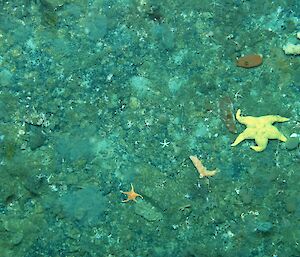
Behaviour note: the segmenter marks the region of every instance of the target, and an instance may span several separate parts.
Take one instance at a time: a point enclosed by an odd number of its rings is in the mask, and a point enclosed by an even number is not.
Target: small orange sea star
[[[121,202],[127,202],[131,200],[137,202],[136,199],[136,197],[141,197],[143,200],[143,196],[135,192],[134,189],[133,185],[131,183],[131,190],[129,192],[119,191],[122,193],[127,195],[127,199],[126,199]]]

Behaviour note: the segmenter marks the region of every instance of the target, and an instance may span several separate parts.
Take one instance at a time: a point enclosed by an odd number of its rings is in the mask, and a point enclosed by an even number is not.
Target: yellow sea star
[[[288,118],[282,117],[278,115],[270,115],[258,117],[247,116],[241,117],[241,109],[238,109],[236,115],[236,119],[242,124],[246,125],[248,127],[240,134],[239,134],[235,141],[230,145],[235,146],[241,142],[246,139],[254,139],[257,145],[258,146],[251,146],[252,149],[258,152],[263,151],[266,147],[268,143],[268,139],[277,139],[284,142],[288,139],[284,135],[280,133],[278,129],[272,125],[275,122],[284,122],[289,120]]]

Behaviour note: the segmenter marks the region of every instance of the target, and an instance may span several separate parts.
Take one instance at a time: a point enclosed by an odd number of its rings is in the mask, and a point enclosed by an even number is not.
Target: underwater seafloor
[[[284,54],[283,47],[286,43],[300,44],[296,36],[300,29],[300,3],[296,0],[263,1],[259,0],[167,0],[163,1],[139,0],[20,0],[18,1],[0,1],[0,257],[72,256],[138,257],[151,256],[206,257],[265,256],[300,257],[300,203],[299,192],[300,170],[300,56]],[[279,115],[291,119],[287,122],[274,124],[288,141],[270,140],[264,152],[256,152],[249,147],[255,145],[254,139],[245,140],[232,148],[231,143],[246,127],[233,118],[239,108],[243,116]],[[235,59],[248,54],[261,54],[264,62],[259,66],[251,68],[238,67]],[[190,159],[191,155],[197,156],[208,170],[219,169],[215,176],[201,178]],[[127,196],[120,191],[130,191],[131,184],[140,196],[134,201],[123,202]]]

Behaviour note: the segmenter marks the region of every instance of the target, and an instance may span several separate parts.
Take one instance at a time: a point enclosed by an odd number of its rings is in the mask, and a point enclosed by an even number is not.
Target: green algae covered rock
[[[162,213],[159,210],[149,203],[145,201],[138,201],[135,206],[135,213],[141,216],[147,220],[148,221],[157,221],[162,219],[163,217]]]

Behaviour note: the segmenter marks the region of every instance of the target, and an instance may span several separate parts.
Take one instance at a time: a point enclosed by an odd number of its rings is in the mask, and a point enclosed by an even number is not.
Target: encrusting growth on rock
[[[193,163],[199,174],[200,178],[206,177],[210,177],[215,175],[218,171],[217,169],[213,170],[207,170],[203,165],[201,161],[195,156],[189,156],[189,157]]]

